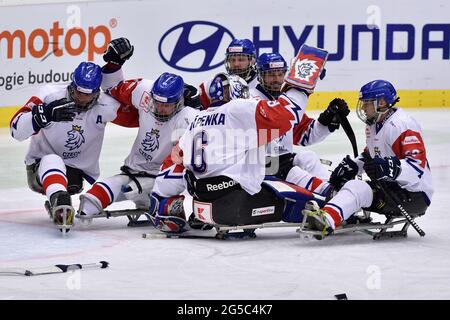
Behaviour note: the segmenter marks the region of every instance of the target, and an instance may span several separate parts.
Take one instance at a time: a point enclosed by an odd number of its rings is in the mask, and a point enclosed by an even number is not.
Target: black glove
[[[340,117],[346,117],[350,112],[347,104],[344,99],[334,98],[329,104],[326,110],[319,115],[318,121],[323,125],[328,127],[331,133],[332,132],[339,128],[340,124],[340,119],[337,115],[339,114]]]
[[[371,180],[376,181],[393,181],[400,175],[401,171],[401,164],[399,159],[395,156],[385,157],[386,158],[375,157],[369,160],[366,160],[363,168]]]
[[[354,179],[358,173],[358,167],[356,163],[351,159],[349,155],[347,155],[333,171],[331,174],[329,181],[333,186],[339,189],[348,181]]]
[[[110,42],[103,56],[103,60],[106,62],[110,62],[122,66],[133,54],[134,48],[128,39],[122,37],[122,38],[115,39]]]
[[[76,109],[74,101],[69,101],[65,98],[58,100],[54,101],[47,105],[43,104],[35,105],[32,110],[32,116],[33,126],[39,128],[45,128],[52,122],[68,121],[72,121],[76,114]]]
[[[203,108],[200,101],[200,96],[199,92],[197,88],[193,86],[188,84],[184,84],[184,105],[187,106],[197,109],[201,109]]]

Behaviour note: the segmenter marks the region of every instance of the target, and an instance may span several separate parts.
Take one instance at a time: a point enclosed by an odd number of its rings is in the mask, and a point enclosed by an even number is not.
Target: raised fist
[[[103,60],[106,62],[110,62],[121,66],[133,55],[134,47],[127,38],[122,37],[113,40],[110,42],[103,56]]]
[[[323,125],[328,127],[331,133],[332,132],[339,128],[341,122],[339,117],[346,117],[350,112],[347,104],[344,99],[336,98],[329,103],[329,105],[326,110],[319,115],[318,121]]]

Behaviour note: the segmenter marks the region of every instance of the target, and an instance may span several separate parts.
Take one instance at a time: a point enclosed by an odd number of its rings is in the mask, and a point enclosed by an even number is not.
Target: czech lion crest
[[[159,137],[160,137],[158,129],[152,129],[151,132],[147,132],[146,135],[145,139],[143,140],[141,144],[144,149],[144,151],[151,152],[156,151],[159,147]]]
[[[67,132],[68,136],[68,138],[66,141],[65,147],[66,147],[71,151],[77,149],[84,143],[85,143],[85,139],[83,135],[84,130],[81,129],[81,126],[73,125],[72,126],[72,130],[71,130]]]
[[[296,66],[297,66],[297,72],[296,76],[301,79],[303,79],[307,81],[309,81],[310,77],[320,68],[316,65],[316,61],[308,59],[304,59],[299,62]]]

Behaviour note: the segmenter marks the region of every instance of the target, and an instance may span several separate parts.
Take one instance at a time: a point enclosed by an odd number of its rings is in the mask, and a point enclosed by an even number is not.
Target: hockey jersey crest
[[[72,126],[72,130],[68,131],[67,133],[68,137],[66,141],[65,147],[68,148],[69,151],[73,151],[75,149],[79,149],[84,142],[85,144],[85,139],[83,135],[84,130],[82,130],[81,126],[73,125]]]

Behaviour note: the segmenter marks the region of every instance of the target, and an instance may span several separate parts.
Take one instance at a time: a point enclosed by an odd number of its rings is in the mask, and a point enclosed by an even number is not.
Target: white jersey
[[[224,175],[238,182],[244,190],[251,194],[259,193],[265,174],[265,145],[280,135],[290,130],[293,124],[297,122],[302,118],[305,111],[295,105],[305,100],[305,94],[292,88],[286,95],[282,95],[278,100],[274,101],[251,99],[237,99],[225,104],[219,108],[211,108],[199,113],[181,138],[179,145],[183,153],[183,166],[193,172],[197,179]]]
[[[122,70],[111,74],[104,74],[105,84],[110,85],[120,82],[119,84],[108,91],[112,96],[122,103],[131,105],[134,111],[130,112],[126,117],[122,117],[119,124],[129,123],[131,121],[125,121],[126,118],[133,118],[137,111],[139,129],[132,148],[128,156],[125,160],[125,165],[134,170],[156,175],[159,171],[161,165],[163,161],[170,153],[173,146],[177,142],[197,113],[199,112],[193,108],[187,107],[183,108],[169,120],[165,122],[158,121],[147,108],[147,104],[150,98],[150,94],[154,81],[145,79],[141,79],[129,80],[121,82],[123,78]]]
[[[72,121],[66,122],[52,122],[46,127],[41,129],[33,127],[31,109],[37,105],[43,103],[48,104],[53,101],[68,97],[67,84],[44,86],[37,95],[32,97],[16,114],[11,121],[11,133],[14,138],[20,141],[27,139],[31,136],[31,140],[25,160],[26,165],[33,164],[46,155],[55,154],[62,158],[65,164],[83,171],[87,180],[92,183],[99,175],[99,158],[103,140],[105,127],[107,123],[115,119],[120,105],[118,101],[101,92],[95,105],[85,112],[78,113]]]
[[[399,158],[401,163],[401,172],[399,176],[396,180],[402,187],[409,191],[414,192],[424,191],[430,202],[433,194],[432,177],[430,167],[427,159],[425,147],[422,137],[422,129],[415,119],[408,114],[401,108],[392,108],[389,112],[386,118],[382,122],[372,125],[366,127],[366,139],[367,149],[372,157],[378,156],[383,157],[395,156]],[[359,168],[362,168],[362,161],[358,161]]]
[[[322,141],[331,133],[328,128],[317,121],[308,117],[305,113],[298,124],[297,122],[294,127],[283,135],[271,142],[267,147],[267,156],[278,156],[293,152],[293,144],[305,146],[316,144]],[[270,100],[276,100],[258,83],[254,87],[250,89],[250,96],[257,99]],[[308,101],[308,96],[303,93],[303,98],[297,103],[297,107],[305,111]]]
[[[256,74],[255,77],[249,81],[247,82],[249,90],[256,88],[256,87],[259,83]]]

